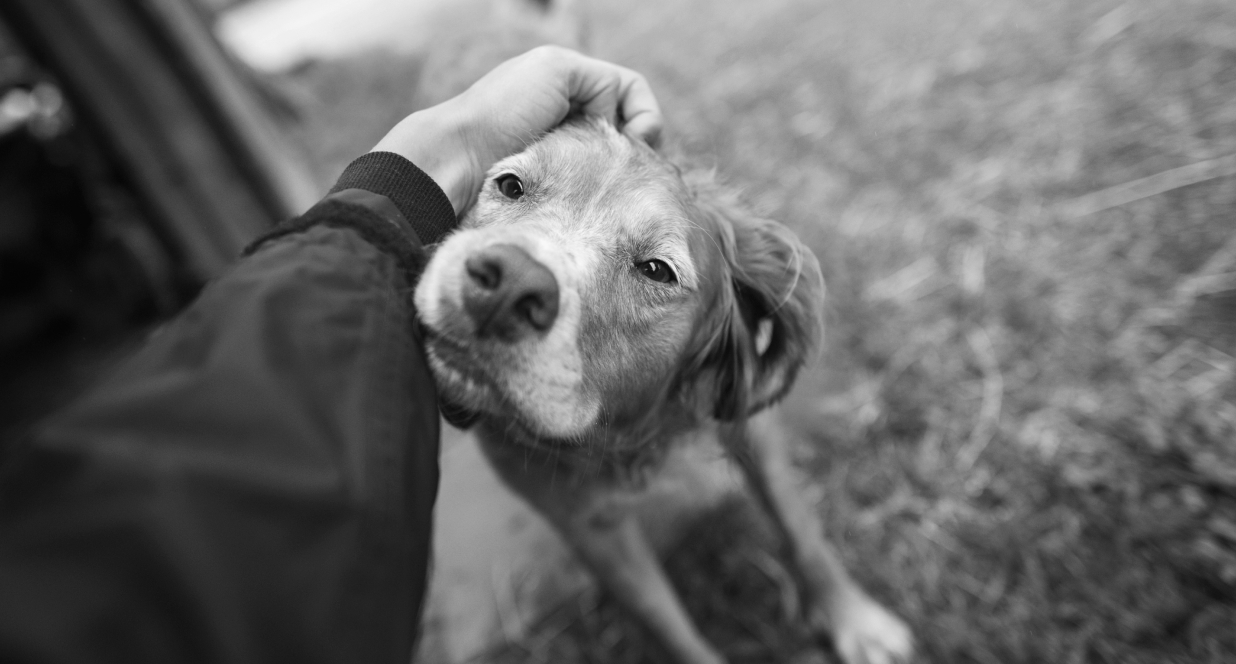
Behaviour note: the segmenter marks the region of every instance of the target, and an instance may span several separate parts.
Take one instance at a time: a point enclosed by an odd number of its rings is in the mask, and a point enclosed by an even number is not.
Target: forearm
[[[419,268],[421,245],[405,226],[431,237],[451,216],[424,217],[425,200],[384,188],[377,176],[342,182],[345,189],[261,244],[115,374],[24,442],[0,473],[0,660],[51,662],[301,661],[306,662],[407,661],[425,579],[430,512],[437,483],[437,402],[418,341],[409,293]],[[366,199],[363,186],[391,194]]]

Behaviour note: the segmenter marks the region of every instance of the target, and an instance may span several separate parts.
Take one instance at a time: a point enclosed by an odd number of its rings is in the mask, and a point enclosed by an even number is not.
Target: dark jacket
[[[330,197],[256,243],[227,274],[210,284],[187,310],[155,334],[121,369],[20,443],[0,471],[0,662],[400,662],[408,660],[425,587],[432,505],[438,481],[438,410],[415,322],[411,294],[424,262],[423,245],[438,241],[456,222],[449,202],[433,181],[400,156],[375,152],[349,165]]]

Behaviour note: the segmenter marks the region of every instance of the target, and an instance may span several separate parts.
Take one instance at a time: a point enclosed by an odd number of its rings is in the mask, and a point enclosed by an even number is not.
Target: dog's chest
[[[740,471],[729,459],[715,438],[705,432],[696,432],[675,441],[667,447],[659,461],[634,482],[621,480],[595,483],[581,492],[587,497],[577,509],[599,526],[618,522],[629,514],[636,517],[644,534],[655,549],[664,552],[676,545],[682,535],[698,517],[724,500],[742,492],[744,484]]]

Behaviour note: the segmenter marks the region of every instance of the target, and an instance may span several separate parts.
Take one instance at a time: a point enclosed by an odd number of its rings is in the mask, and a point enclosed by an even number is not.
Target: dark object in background
[[[184,0],[6,0],[0,7],[0,404],[0,435],[5,439],[75,392],[153,323],[179,309],[201,285],[235,258],[244,245],[274,223],[305,210],[319,195],[301,162],[292,154],[252,87],[247,73],[218,46],[200,9]]]
[[[289,151],[233,62],[226,56],[207,28],[202,14],[185,0],[8,0],[0,11],[20,44],[59,79],[74,107],[124,170],[142,202],[167,232],[195,275],[208,278],[233,259],[240,248],[274,221],[301,212],[315,201],[319,192]]]
[[[115,328],[149,310],[157,299],[166,308],[172,283],[161,248],[150,256],[152,274],[143,275],[139,258],[128,251],[122,238],[108,233],[104,197],[124,195],[101,169],[80,131],[75,130],[57,86],[36,74],[25,81],[9,80],[0,85],[0,348],[10,351],[40,337],[73,327],[94,329]],[[5,57],[6,70],[29,69],[18,55]]]
[[[132,331],[171,312],[195,290],[194,280],[175,268],[170,246],[160,238],[119,174],[88,134],[78,125],[58,85],[8,40],[0,46],[0,368],[0,432],[28,423],[93,371],[99,362],[89,359],[131,335]]]

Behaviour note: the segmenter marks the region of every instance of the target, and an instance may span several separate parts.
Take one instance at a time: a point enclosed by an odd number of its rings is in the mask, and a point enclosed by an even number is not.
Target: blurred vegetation
[[[828,352],[802,380],[787,409],[808,440],[799,459],[817,486],[821,516],[857,578],[913,625],[926,662],[1236,662],[1236,278],[1236,7],[1228,0],[1133,1],[1007,0],[809,0],[632,2],[593,5],[593,52],[647,73],[668,115],[672,148],[714,164],[764,212],[792,226],[819,253],[830,288]],[[736,662],[829,662],[796,627],[777,580],[776,546],[741,504],[710,517],[671,558],[668,569],[705,633]],[[322,169],[324,182],[408,109],[416,63],[374,56],[349,62],[310,64],[279,82],[307,100],[300,129]],[[665,662],[648,637],[602,595],[548,618],[540,631],[502,655],[503,661]]]

